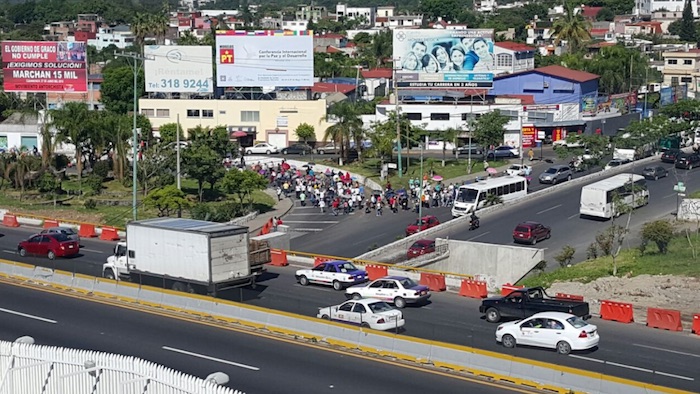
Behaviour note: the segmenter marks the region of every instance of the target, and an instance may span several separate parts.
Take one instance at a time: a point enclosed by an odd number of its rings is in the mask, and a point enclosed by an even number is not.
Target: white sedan
[[[513,348],[517,345],[524,345],[554,349],[561,354],[568,354],[573,350],[586,350],[597,346],[599,342],[597,327],[574,315],[560,312],[541,312],[526,319],[500,324],[496,331],[496,341],[508,348]]]
[[[249,155],[252,154],[266,154],[279,153],[279,149],[275,146],[268,143],[260,143],[253,146],[245,148],[245,153]]]
[[[331,285],[334,289],[339,291],[349,286],[365,282],[368,279],[366,271],[358,269],[351,263],[347,261],[327,261],[319,264],[311,269],[301,269],[296,271],[295,276],[297,280],[302,286],[306,286],[312,283],[327,285]]]
[[[508,175],[515,176],[529,176],[532,172],[532,167],[528,165],[520,164],[512,164],[507,170],[506,168],[506,172]]]
[[[410,278],[397,276],[389,276],[377,279],[364,285],[353,286],[346,289],[346,297],[350,297],[356,300],[363,298],[376,298],[393,304],[398,308],[404,308],[408,303],[415,304],[427,301],[431,296],[428,286],[420,285]]]
[[[349,300],[339,305],[322,308],[320,308],[317,317],[322,319],[341,322],[379,330],[383,330],[396,329],[404,326],[405,322],[402,312],[393,308],[388,304],[378,299],[368,298],[359,300]]]

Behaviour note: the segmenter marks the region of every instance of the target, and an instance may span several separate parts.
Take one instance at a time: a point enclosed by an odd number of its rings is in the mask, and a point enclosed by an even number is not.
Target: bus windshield
[[[478,195],[478,191],[474,189],[466,188],[460,188],[457,196],[456,197],[456,202],[461,202],[470,203],[475,202]]]

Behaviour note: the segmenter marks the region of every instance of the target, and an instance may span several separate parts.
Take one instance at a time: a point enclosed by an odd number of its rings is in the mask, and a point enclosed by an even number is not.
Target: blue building
[[[583,71],[573,70],[557,65],[552,65],[512,74],[501,75],[494,77],[493,87],[489,93],[494,96],[507,95],[532,95],[535,105],[548,104],[578,103],[581,113],[591,113],[596,112],[598,92],[598,75]]]

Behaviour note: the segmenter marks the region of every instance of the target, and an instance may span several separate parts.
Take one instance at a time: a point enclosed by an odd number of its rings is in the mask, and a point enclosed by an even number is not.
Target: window
[[[170,117],[170,113],[169,109],[156,109],[156,117],[163,117],[168,118]]]
[[[447,121],[451,118],[450,117],[449,113],[431,113],[430,118],[431,120],[442,121]]]
[[[422,114],[420,113],[406,113],[406,116],[409,120],[418,121],[422,120]]]
[[[141,114],[146,117],[154,117],[155,113],[154,109],[150,109],[142,108],[141,110]]]
[[[683,62],[684,65],[692,65],[693,61],[689,59],[685,59]]]
[[[681,83],[692,83],[692,77],[681,77]]]
[[[186,111],[187,117],[200,117],[200,112],[199,110],[195,110],[189,109]]]
[[[677,59],[668,59],[667,62],[667,64],[672,65],[676,65],[677,63]]]
[[[259,117],[259,111],[241,111],[241,121],[244,122],[259,122],[260,118]]]
[[[513,59],[511,55],[507,54],[499,54],[496,59],[497,67],[512,67],[513,63]]]
[[[674,86],[678,85],[679,78],[677,77],[672,77],[671,80],[671,84]]]
[[[213,118],[213,110],[208,110],[204,109],[206,110],[202,110],[202,117],[205,118]]]

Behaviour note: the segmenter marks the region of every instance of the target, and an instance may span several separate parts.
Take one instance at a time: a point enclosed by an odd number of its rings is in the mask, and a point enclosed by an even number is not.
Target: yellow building
[[[663,52],[662,55],[664,60],[663,75],[663,85],[668,86],[675,86],[683,84],[688,84],[688,93],[693,93],[700,90],[700,49],[690,49],[685,51]]]
[[[249,137],[241,139],[242,145],[249,146],[256,142],[267,142],[281,148],[299,140],[294,132],[300,124],[307,123],[315,128],[317,141],[321,141],[326,130],[330,125],[325,121],[326,111],[326,100],[218,100],[196,99],[139,99],[140,113],[148,118],[156,132],[161,125],[176,122],[178,117],[183,130],[187,131],[198,126],[213,128],[219,126],[225,126],[229,132],[244,131]]]

